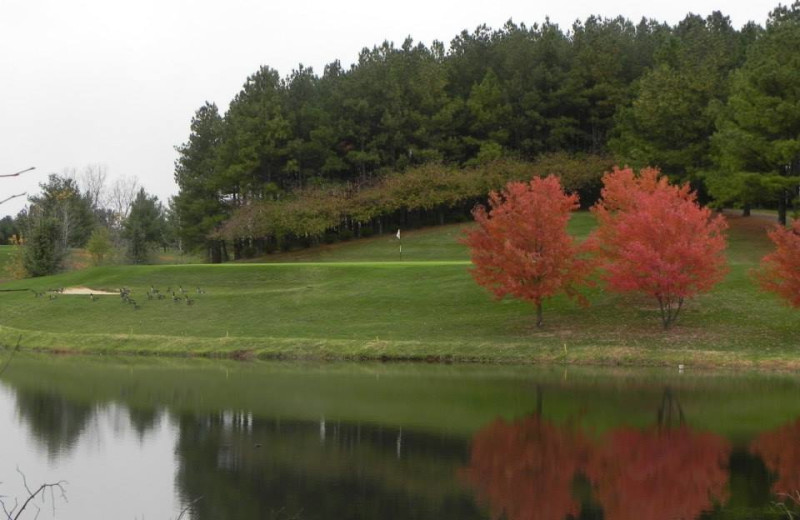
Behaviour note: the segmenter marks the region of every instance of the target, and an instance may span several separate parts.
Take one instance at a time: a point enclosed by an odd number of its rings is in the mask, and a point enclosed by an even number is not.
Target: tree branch
[[[35,167],[31,167],[26,169],[25,169],[12,174],[8,174],[0,175],[0,178],[11,177],[16,177],[22,174],[35,169]]]
[[[23,196],[27,194],[27,192],[26,192],[15,195],[13,195],[1,201],[0,200],[0,204],[2,204],[16,198]]]
[[[52,497],[55,489],[59,490],[63,499],[66,501],[66,494],[63,486],[67,481],[60,481],[52,483],[45,483],[40,485],[36,490],[32,490],[29,486],[25,474],[17,467],[17,471],[20,475],[22,479],[24,488],[28,494],[27,498],[20,505],[18,499],[15,498],[13,507],[9,510],[0,496],[0,505],[6,520],[19,520],[26,509],[39,495],[44,493],[49,489]]]

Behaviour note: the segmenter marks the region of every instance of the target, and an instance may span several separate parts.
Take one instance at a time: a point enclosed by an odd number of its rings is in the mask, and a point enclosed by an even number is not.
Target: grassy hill
[[[93,301],[87,296],[35,297],[32,292],[0,292],[0,341],[12,345],[21,334],[24,347],[59,350],[309,358],[492,360],[504,362],[564,362],[642,364],[673,363],[709,365],[794,367],[800,357],[796,335],[800,314],[757,290],[748,274],[770,246],[762,230],[768,220],[731,218],[729,276],[715,291],[690,302],[673,331],[661,331],[656,302],[606,293],[600,288],[590,291],[591,306],[585,309],[560,296],[545,304],[545,328],[536,330],[531,306],[511,300],[495,301],[468,276],[468,254],[458,242],[459,225],[404,233],[402,260],[393,235],[268,257],[269,261],[215,265],[106,266],[44,278],[4,283],[1,288],[43,290],[76,286],[115,291],[123,285],[130,288],[139,308],[123,303],[119,296],[102,296]],[[146,292],[152,285],[163,293],[182,287],[195,302],[147,299]],[[570,229],[580,237],[594,226],[591,216],[584,213],[574,216]]]
[[[5,273],[5,267],[9,261],[13,250],[14,246],[4,245],[0,245],[0,280],[6,279],[7,277]]]

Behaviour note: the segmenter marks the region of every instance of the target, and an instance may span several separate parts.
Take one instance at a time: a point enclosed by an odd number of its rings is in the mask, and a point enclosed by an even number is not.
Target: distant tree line
[[[174,242],[169,211],[153,196],[148,195],[135,178],[118,178],[113,183],[109,182],[106,168],[101,165],[88,165],[80,173],[70,168],[59,174],[51,174],[40,186],[40,192],[29,197],[27,206],[14,217],[4,217],[0,222],[0,243],[9,243],[22,246],[14,254],[10,267],[13,276],[40,276],[55,273],[61,269],[70,249],[87,248],[93,264],[98,265],[111,261],[137,263],[148,263],[154,248],[167,246]]]
[[[618,162],[636,167],[654,165],[678,181],[690,181],[702,200],[748,208],[755,203],[780,208],[782,220],[797,188],[800,163],[798,92],[795,86],[800,76],[800,4],[775,8],[764,27],[751,22],[737,30],[720,11],[707,16],[689,15],[675,26],[644,19],[637,24],[623,18],[577,20],[567,32],[549,21],[531,26],[509,22],[497,31],[484,26],[458,35],[446,46],[437,40],[428,47],[409,38],[398,47],[389,42],[362,51],[349,70],[334,61],[320,75],[302,66],[283,79],[273,68],[262,67],[249,77],[224,114],[209,102],[195,112],[188,141],[178,147],[175,175],[180,191],[174,202],[178,236],[186,249],[207,248],[215,260],[224,259],[231,244],[234,258],[271,244],[275,247],[348,237],[368,229],[377,233],[413,221],[466,217],[470,203],[510,180],[485,166],[501,159],[532,162],[553,154],[571,161]],[[416,185],[428,190],[428,200],[409,202]],[[603,170],[575,189],[597,186]],[[468,194],[457,189],[469,183]],[[431,187],[446,176],[445,185]],[[483,181],[467,180],[485,174]]]

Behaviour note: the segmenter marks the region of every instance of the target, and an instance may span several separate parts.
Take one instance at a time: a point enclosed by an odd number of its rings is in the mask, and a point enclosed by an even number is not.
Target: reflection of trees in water
[[[466,447],[463,442],[437,436],[417,434],[397,429],[327,421],[303,422],[258,419],[246,414],[223,413],[198,417],[179,417],[180,436],[176,450],[179,462],[177,481],[183,502],[202,496],[192,509],[192,519],[299,518],[307,519],[350,518],[455,518],[466,519],[483,517],[469,494],[453,478],[454,469],[464,463]]]
[[[581,511],[581,504],[573,492],[591,453],[591,443],[581,432],[577,425],[560,426],[542,418],[542,389],[537,385],[537,410],[531,416],[511,422],[498,419],[482,429],[473,437],[469,465],[462,470],[462,475],[475,491],[481,500],[487,502],[494,517],[512,520],[533,519],[555,520],[577,516]]]
[[[42,391],[35,391],[18,388],[16,392],[16,404],[19,417],[28,424],[37,441],[43,445],[51,458],[71,450],[85,429],[94,412],[93,407],[86,404],[76,403],[65,398],[56,392]]]
[[[127,410],[130,423],[132,427],[136,432],[139,438],[142,439],[148,432],[153,430],[159,423],[160,414],[156,408],[143,409],[138,407],[128,407]]]
[[[495,518],[559,520],[569,516],[577,516],[580,510],[580,504],[572,494],[572,483],[587,462],[590,450],[590,444],[576,428],[556,426],[536,415],[512,422],[497,420],[481,430],[473,437],[470,464],[462,473],[483,501],[487,501]]]
[[[730,444],[722,437],[709,433],[694,432],[685,423],[683,411],[671,391],[666,389],[659,408],[657,425],[643,430],[624,427],[611,431],[597,442],[592,442],[572,425],[560,426],[543,419],[539,413],[513,422],[497,420],[474,435],[470,464],[463,473],[480,496],[487,500],[495,517],[515,520],[539,518],[558,519],[596,514],[593,500],[597,501],[606,519],[692,519],[726,498]],[[592,490],[580,499],[577,492],[587,477]]]
[[[607,519],[692,519],[727,499],[728,464],[732,446],[723,438],[713,433],[695,432],[686,425],[682,409],[668,387],[664,393],[658,413],[658,425],[644,430],[623,427],[612,431],[595,450],[586,471],[593,484],[597,499],[602,505]]]
[[[772,487],[772,491],[776,494],[794,494],[800,491],[800,417],[793,422],[786,424],[776,429],[760,434],[750,445],[751,452],[761,457],[767,467],[777,478]]]
[[[71,400],[54,391],[17,388],[15,392],[17,413],[22,422],[28,425],[34,437],[43,447],[51,458],[70,452],[87,430],[87,426],[96,415],[108,417],[109,412],[116,417],[129,420],[115,426],[120,433],[129,428],[137,433],[140,439],[159,424],[160,412],[154,408],[148,409],[134,408],[123,405],[116,406],[109,404],[104,406]]]
[[[674,429],[651,428],[644,431],[626,428],[613,431],[599,447],[592,458],[586,472],[593,484],[597,499],[602,505],[607,519],[692,519],[726,499],[727,465],[731,448],[725,439],[713,434],[694,432],[685,425]]]

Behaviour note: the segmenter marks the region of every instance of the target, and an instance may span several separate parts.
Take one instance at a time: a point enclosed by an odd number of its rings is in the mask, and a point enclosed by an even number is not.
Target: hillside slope
[[[221,355],[239,357],[446,359],[521,362],[554,361],[589,363],[682,363],[710,365],[791,366],[800,356],[795,337],[800,314],[757,290],[748,274],[770,245],[763,234],[764,221],[733,218],[731,224],[729,258],[732,272],[718,288],[690,303],[673,331],[660,330],[657,306],[651,301],[608,294],[598,287],[590,292],[591,307],[583,308],[561,296],[546,303],[544,329],[536,330],[530,306],[513,300],[495,301],[470,278],[467,252],[457,242],[459,228],[454,226],[404,233],[402,261],[396,238],[387,236],[272,257],[268,263],[232,263],[219,265],[129,266],[104,267],[3,284],[2,289],[31,289],[27,291],[0,293],[0,341],[12,345],[20,335],[26,348],[78,351]],[[60,295],[36,297],[33,292],[75,286],[114,291],[128,286],[137,305],[124,303],[118,295],[96,297]],[[571,230],[583,236],[592,226],[592,217],[584,213],[574,217]],[[157,287],[165,299],[148,299],[147,290]]]

